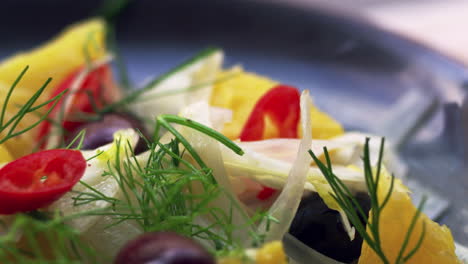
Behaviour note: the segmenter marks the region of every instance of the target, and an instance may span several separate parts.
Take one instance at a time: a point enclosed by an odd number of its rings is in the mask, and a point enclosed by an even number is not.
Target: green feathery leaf
[[[381,244],[380,223],[381,214],[390,199],[392,193],[394,188],[394,177],[392,174],[389,190],[382,202],[379,200],[377,192],[381,175],[385,140],[382,137],[375,173],[371,162],[369,146],[369,137],[365,142],[363,156],[364,175],[371,204],[371,219],[368,218],[363,209],[347,187],[333,172],[329,154],[325,146],[324,153],[326,160],[326,164],[319,160],[312,150],[308,151],[331,187],[333,192],[331,195],[345,213],[357,231],[368,245],[379,257],[384,264],[391,264],[384,252]],[[423,231],[416,245],[405,255],[409,240],[420,215],[425,202],[423,198],[415,214],[407,231],[404,242],[401,246],[398,257],[395,264],[401,264],[407,262],[417,251],[421,247],[425,234],[425,228],[423,225]],[[362,224],[361,219],[364,219],[367,225]]]

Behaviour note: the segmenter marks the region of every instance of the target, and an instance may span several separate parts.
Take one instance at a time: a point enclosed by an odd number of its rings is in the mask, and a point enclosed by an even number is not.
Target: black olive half
[[[300,241],[319,252],[331,258],[341,262],[350,263],[359,258],[361,252],[362,238],[357,232],[355,238],[352,242],[344,229],[340,215],[337,211],[328,208],[321,198],[317,193],[313,193],[303,198],[290,228],[289,232]],[[361,207],[367,215],[370,209],[370,201],[369,196],[365,193],[358,193],[355,196]],[[365,224],[365,219],[360,220]]]
[[[114,263],[117,264],[179,264],[215,264],[215,259],[209,252],[200,245],[191,239],[184,237],[172,232],[157,232],[144,234],[129,242],[121,249],[116,258]]]
[[[124,129],[131,128],[138,130],[146,137],[147,133],[141,121],[129,114],[123,113],[107,113],[100,120],[89,122],[82,125],[77,128],[66,136],[65,143],[67,146],[74,139],[75,139],[82,130],[86,130],[81,149],[86,150],[91,150],[112,142],[113,140],[113,135],[116,131]],[[136,155],[147,149],[147,145],[145,141],[140,138],[134,151]],[[79,143],[76,141],[72,147],[74,147]]]

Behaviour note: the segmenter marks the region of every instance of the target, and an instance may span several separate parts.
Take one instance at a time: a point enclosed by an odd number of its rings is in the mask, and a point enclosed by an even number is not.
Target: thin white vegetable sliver
[[[73,101],[75,97],[78,93],[77,92],[81,87],[81,86],[90,72],[98,68],[99,67],[112,62],[113,56],[109,54],[104,57],[104,58],[97,61],[93,62],[87,67],[80,72],[74,79],[70,86],[67,93],[63,98],[64,105],[63,107],[64,115],[62,118],[66,118],[70,110],[73,105]],[[60,130],[64,128],[55,126],[51,126],[51,130],[50,135],[47,139],[46,144],[46,149],[52,149],[60,143],[60,137],[62,134]],[[55,117],[56,119],[60,117],[60,115]],[[114,90],[113,92],[117,93],[119,92]],[[54,121],[60,121],[59,119]]]
[[[226,215],[230,215],[233,224],[239,227],[232,234],[234,240],[245,243],[244,246],[247,247],[251,246],[251,242],[248,238],[250,237],[249,232],[255,231],[249,228],[240,228],[247,227],[250,219],[245,208],[235,194],[227,173],[222,156],[219,142],[207,135],[186,127],[181,127],[179,131],[190,143],[208,167],[212,169],[213,175],[218,184],[224,191],[211,205],[224,211]],[[206,102],[199,102],[188,106],[181,111],[181,116],[192,119],[209,127],[213,126],[210,108]],[[218,233],[221,237],[226,234]]]
[[[311,101],[308,90],[302,92],[300,105],[301,109],[301,123],[303,134],[295,160],[291,169],[284,187],[279,196],[269,210],[270,215],[277,219],[279,223],[270,223],[270,228],[266,235],[266,241],[280,240],[288,230],[297,210],[303,194],[306,181],[307,175],[311,161],[311,157],[307,152],[311,145],[312,141],[312,134],[310,113]],[[259,231],[262,232],[267,229],[268,223],[262,222],[259,226]]]

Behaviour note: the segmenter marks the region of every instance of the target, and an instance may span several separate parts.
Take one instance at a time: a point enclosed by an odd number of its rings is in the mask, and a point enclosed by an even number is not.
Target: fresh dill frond
[[[117,44],[116,29],[118,19],[125,9],[129,6],[132,1],[130,0],[107,0],[102,2],[101,6],[97,10],[94,15],[104,18],[106,25],[106,44],[110,52],[114,55],[115,61],[115,65],[118,73],[118,77],[120,82],[121,87],[127,90],[131,89],[131,84],[127,66],[124,61],[123,57]]]
[[[391,264],[384,252],[381,244],[380,221],[382,211],[388,203],[394,188],[394,183],[395,179],[393,175],[391,177],[390,186],[388,191],[383,200],[379,202],[378,189],[381,173],[385,141],[382,137],[377,165],[375,167],[375,174],[371,161],[369,147],[370,138],[366,138],[362,160],[364,165],[364,176],[367,187],[371,205],[371,219],[365,214],[363,209],[354,197],[349,189],[333,172],[331,161],[329,154],[326,147],[324,147],[325,163],[323,162],[309,149],[309,153],[321,171],[333,191],[331,195],[345,213],[357,231],[372,250],[377,254],[384,264]],[[425,234],[425,227],[423,224],[423,230],[416,244],[406,255],[408,243],[421,212],[425,202],[424,198],[419,205],[417,211],[413,217],[402,244],[397,258],[394,264],[401,264],[407,262],[417,251],[421,247]],[[366,225],[362,224],[361,219],[365,219]]]
[[[230,149],[234,152],[239,155],[243,155],[244,153],[242,149],[236,144],[231,140],[222,134],[215,130],[207,127],[201,124],[190,119],[178,116],[172,115],[161,115],[157,117],[157,121],[154,132],[154,139],[157,139],[159,134],[160,128],[163,127],[166,129],[178,139],[185,148],[192,156],[201,168],[208,168],[190,144],[170,123],[173,123],[191,128],[205,134],[210,137],[216,140]]]
[[[35,264],[44,263],[57,264],[62,263],[79,264],[84,262],[89,263],[98,263],[96,252],[80,239],[79,234],[72,228],[65,224],[65,218],[61,217],[58,212],[50,215],[46,215],[40,212],[32,214],[16,214],[11,224],[6,233],[0,236],[0,263]]]
[[[97,32],[91,31],[87,33],[87,37],[82,48],[83,53],[85,60],[85,64],[88,70],[89,68],[90,70],[92,63],[91,52],[90,52],[93,48],[96,52],[97,51],[102,48],[100,48],[95,37],[96,33]]]
[[[111,112],[136,102],[140,97],[143,93],[151,89],[161,83],[174,74],[191,65],[198,60],[202,58],[210,55],[220,50],[217,48],[207,48],[186,61],[180,65],[176,67],[164,74],[160,75],[148,82],[145,86],[140,89],[135,90],[131,91],[128,95],[121,99],[102,108],[99,112],[100,114]]]
[[[198,154],[189,143],[171,124],[176,124],[189,127],[207,135],[215,139],[237,153],[242,154],[242,150],[234,143],[218,132],[201,124],[188,119],[169,115],[162,115],[157,118],[156,132],[162,126],[175,137],[167,143],[162,143],[157,135],[153,140],[149,140],[148,160],[143,164],[134,154],[130,145],[125,148],[116,147],[115,160],[107,162],[107,170],[102,177],[113,177],[118,184],[121,194],[115,197],[109,197],[93,187],[83,183],[87,189],[74,197],[74,205],[78,206],[99,201],[108,203],[108,210],[98,214],[110,216],[114,219],[114,223],[109,227],[116,226],[125,221],[135,221],[144,232],[163,231],[173,231],[185,236],[194,238],[211,247],[214,251],[223,250],[240,249],[244,241],[238,241],[234,233],[238,230],[251,230],[250,235],[255,245],[263,243],[264,235],[257,233],[254,227],[263,221],[277,221],[266,212],[259,212],[247,218],[244,225],[233,223],[233,211],[239,209],[231,202],[229,208],[220,208],[213,205],[219,198],[227,193],[215,180],[211,169],[207,167]],[[188,163],[186,155],[190,155],[196,164]],[[125,142],[116,141],[116,145],[125,146]]]
[[[73,138],[70,142],[65,148],[68,149],[72,148],[75,144],[76,143],[77,143],[75,147],[73,148],[76,150],[80,150],[82,147],[84,140],[84,139],[86,135],[86,130],[82,130],[77,134],[75,138]]]
[[[127,65],[124,61],[123,56],[120,49],[117,44],[116,29],[115,23],[107,22],[107,37],[108,35],[107,41],[110,52],[114,55],[115,67],[117,70],[120,86],[125,89],[128,90],[132,89],[132,85],[127,67]]]
[[[196,84],[191,86],[180,89],[168,91],[162,91],[158,93],[155,93],[151,95],[142,97],[137,99],[132,103],[140,103],[162,98],[173,95],[189,92],[195,91],[199,89],[203,88],[209,85],[222,83],[230,79],[240,75],[240,73],[230,73],[225,76],[211,80],[201,83]]]
[[[52,78],[48,78],[44,84],[20,107],[17,113],[12,116],[9,120],[5,120],[6,115],[9,102],[14,91],[20,81],[26,73],[30,66],[26,66],[11,86],[9,90],[2,106],[0,118],[0,133],[6,132],[7,133],[0,138],[0,145],[10,139],[20,135],[29,131],[46,119],[56,105],[66,92],[64,91],[50,99],[35,106],[35,104],[39,98],[44,92],[50,82],[51,82]],[[51,104],[51,106],[39,119],[25,128],[21,129],[18,132],[16,129],[20,123],[28,114],[33,113],[46,106]]]
[[[95,15],[101,17],[103,17],[106,21],[111,22],[115,22],[116,20],[119,16],[129,5],[132,1],[130,0],[106,0],[104,1],[103,1],[100,7],[96,10]]]

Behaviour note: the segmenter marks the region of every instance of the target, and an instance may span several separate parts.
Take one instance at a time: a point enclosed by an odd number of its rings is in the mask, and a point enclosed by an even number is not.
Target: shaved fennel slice
[[[371,162],[373,166],[377,165],[379,155],[381,138],[382,137],[369,134],[358,132],[348,132],[333,139],[336,143],[341,144],[353,144],[358,149],[358,154],[351,162],[358,167],[362,167],[362,162],[361,158],[362,154],[364,148],[365,138],[370,138],[369,147]],[[407,172],[407,168],[405,164],[400,159],[396,153],[395,149],[395,145],[390,141],[386,140],[385,148],[384,151],[383,162],[388,170],[393,173],[400,178],[405,178]],[[321,154],[323,152],[315,152]],[[332,156],[337,153],[333,153]]]
[[[136,114],[144,120],[154,120],[159,114],[177,114],[186,106],[199,101],[203,101],[208,102],[211,95],[212,85],[215,81],[217,74],[221,69],[222,62],[224,56],[222,51],[216,49],[202,55],[192,60],[175,71],[140,95],[135,103],[133,103],[129,106],[131,111]],[[148,123],[147,127],[150,131],[153,127],[153,123]]]
[[[366,138],[370,138],[370,152],[372,164],[376,164],[380,148],[380,138],[369,134],[354,132],[348,132],[340,136],[331,139],[325,140],[314,139],[311,148],[315,155],[321,159],[324,158],[323,148],[326,146],[334,166],[339,165],[345,166],[354,165],[358,167],[362,167],[361,157],[363,153],[364,143]],[[300,139],[268,139],[259,141],[245,142],[240,142],[237,144],[247,152],[261,153],[267,157],[286,162],[292,163],[299,146]],[[391,142],[386,144],[384,156],[384,164],[395,174],[403,177],[406,172],[406,166],[398,158],[394,151]]]
[[[306,245],[300,241],[290,234],[285,234],[283,240],[284,248],[286,253],[289,257],[289,264],[299,264],[310,263],[331,264],[344,264],[346,263],[339,262],[324,255]]]
[[[130,240],[145,232],[135,220],[128,219],[122,222],[115,226],[116,220],[114,216],[104,215],[83,233],[82,232],[82,237],[86,243],[87,243],[99,253],[100,257],[104,260],[108,260],[114,258],[122,247]],[[107,263],[106,261],[101,263]]]
[[[131,147],[135,147],[138,140],[138,135],[133,129],[119,130],[114,135],[114,141],[95,150],[87,151],[82,151],[83,156],[88,160],[88,165],[81,180],[83,182],[107,197],[116,198],[120,193],[120,188],[116,179],[111,176],[103,176],[104,172],[109,170],[108,166],[116,161],[116,155],[117,147],[119,147],[121,153],[125,153],[125,151],[129,146],[126,144],[130,143]],[[112,205],[108,202],[101,200],[91,202],[80,205],[75,205],[75,199],[79,193],[93,193],[93,191],[88,189],[85,185],[78,183],[73,187],[73,191],[67,193],[49,207],[53,210],[56,209],[61,211],[63,215],[67,216],[94,210],[104,209]],[[84,232],[90,228],[93,224],[101,218],[101,216],[84,216],[77,219],[73,219],[68,223],[72,226],[79,232]],[[121,163],[125,155],[120,155]]]
[[[225,214],[230,216],[233,224],[237,227],[232,235],[234,239],[246,247],[251,246],[251,242],[249,239],[249,232],[255,231],[248,228],[250,219],[245,208],[234,193],[233,188],[226,171],[221,153],[219,142],[208,136],[195,130],[185,127],[180,127],[179,131],[192,146],[201,158],[210,169],[218,185],[223,191],[219,197],[210,205],[223,210]],[[212,128],[210,108],[207,102],[199,102],[182,109],[181,116],[191,119]],[[206,218],[196,219],[200,223],[209,226],[210,219]],[[225,234],[218,234],[222,236]]]
[[[68,118],[76,96],[80,94],[77,93],[85,81],[87,76],[94,70],[104,65],[112,63],[113,56],[108,53],[105,57],[99,60],[91,62],[91,63],[77,74],[70,86],[66,94],[63,98],[63,116],[59,115],[53,116],[55,122],[61,122],[60,117],[64,120]],[[52,125],[50,131],[45,143],[46,149],[52,149],[59,145],[63,133],[62,132],[63,128],[59,126]],[[112,93],[106,93],[106,100],[118,100],[121,96],[120,90],[113,86]]]
[[[239,142],[239,146],[243,148],[252,150],[256,152],[259,152],[269,157],[291,163],[293,162],[299,146],[300,140],[298,139],[291,139],[280,138],[276,139],[271,139],[247,142]],[[356,160],[360,158],[361,150],[360,146],[356,142],[350,141],[338,141],[333,139],[325,140],[314,139],[313,143],[310,147],[319,158],[324,158],[323,148],[326,147],[330,153],[334,165],[341,165],[345,166],[354,164]],[[362,138],[363,142],[365,138],[363,134]]]
[[[270,223],[262,222],[258,228],[259,231],[267,230],[265,241],[281,240],[286,232],[287,232],[296,213],[304,191],[304,186],[306,182],[307,174],[311,161],[311,157],[307,153],[312,141],[311,128],[311,120],[310,116],[311,100],[307,90],[301,94],[300,108],[301,106],[301,123],[303,134],[296,157],[286,182],[279,196],[269,210],[269,214],[278,220],[278,223]],[[267,225],[271,225],[269,231]]]
[[[223,128],[225,124],[232,121],[232,114],[233,116],[232,110],[224,108],[218,107],[210,106],[210,120],[213,127],[211,127],[217,131],[222,131]]]
[[[258,182],[266,186],[276,189],[282,189],[287,181],[288,175],[293,165],[291,163],[281,160],[268,157],[265,153],[255,152],[247,148],[243,148],[245,154],[241,156],[231,153],[227,150],[222,152],[225,166],[231,178],[246,177]],[[366,186],[364,181],[362,172],[342,165],[334,165],[334,172],[353,192],[366,191]],[[316,167],[309,167],[307,174],[307,180],[305,184],[305,189],[309,191],[317,191],[313,183],[324,183],[326,182],[320,170]]]

